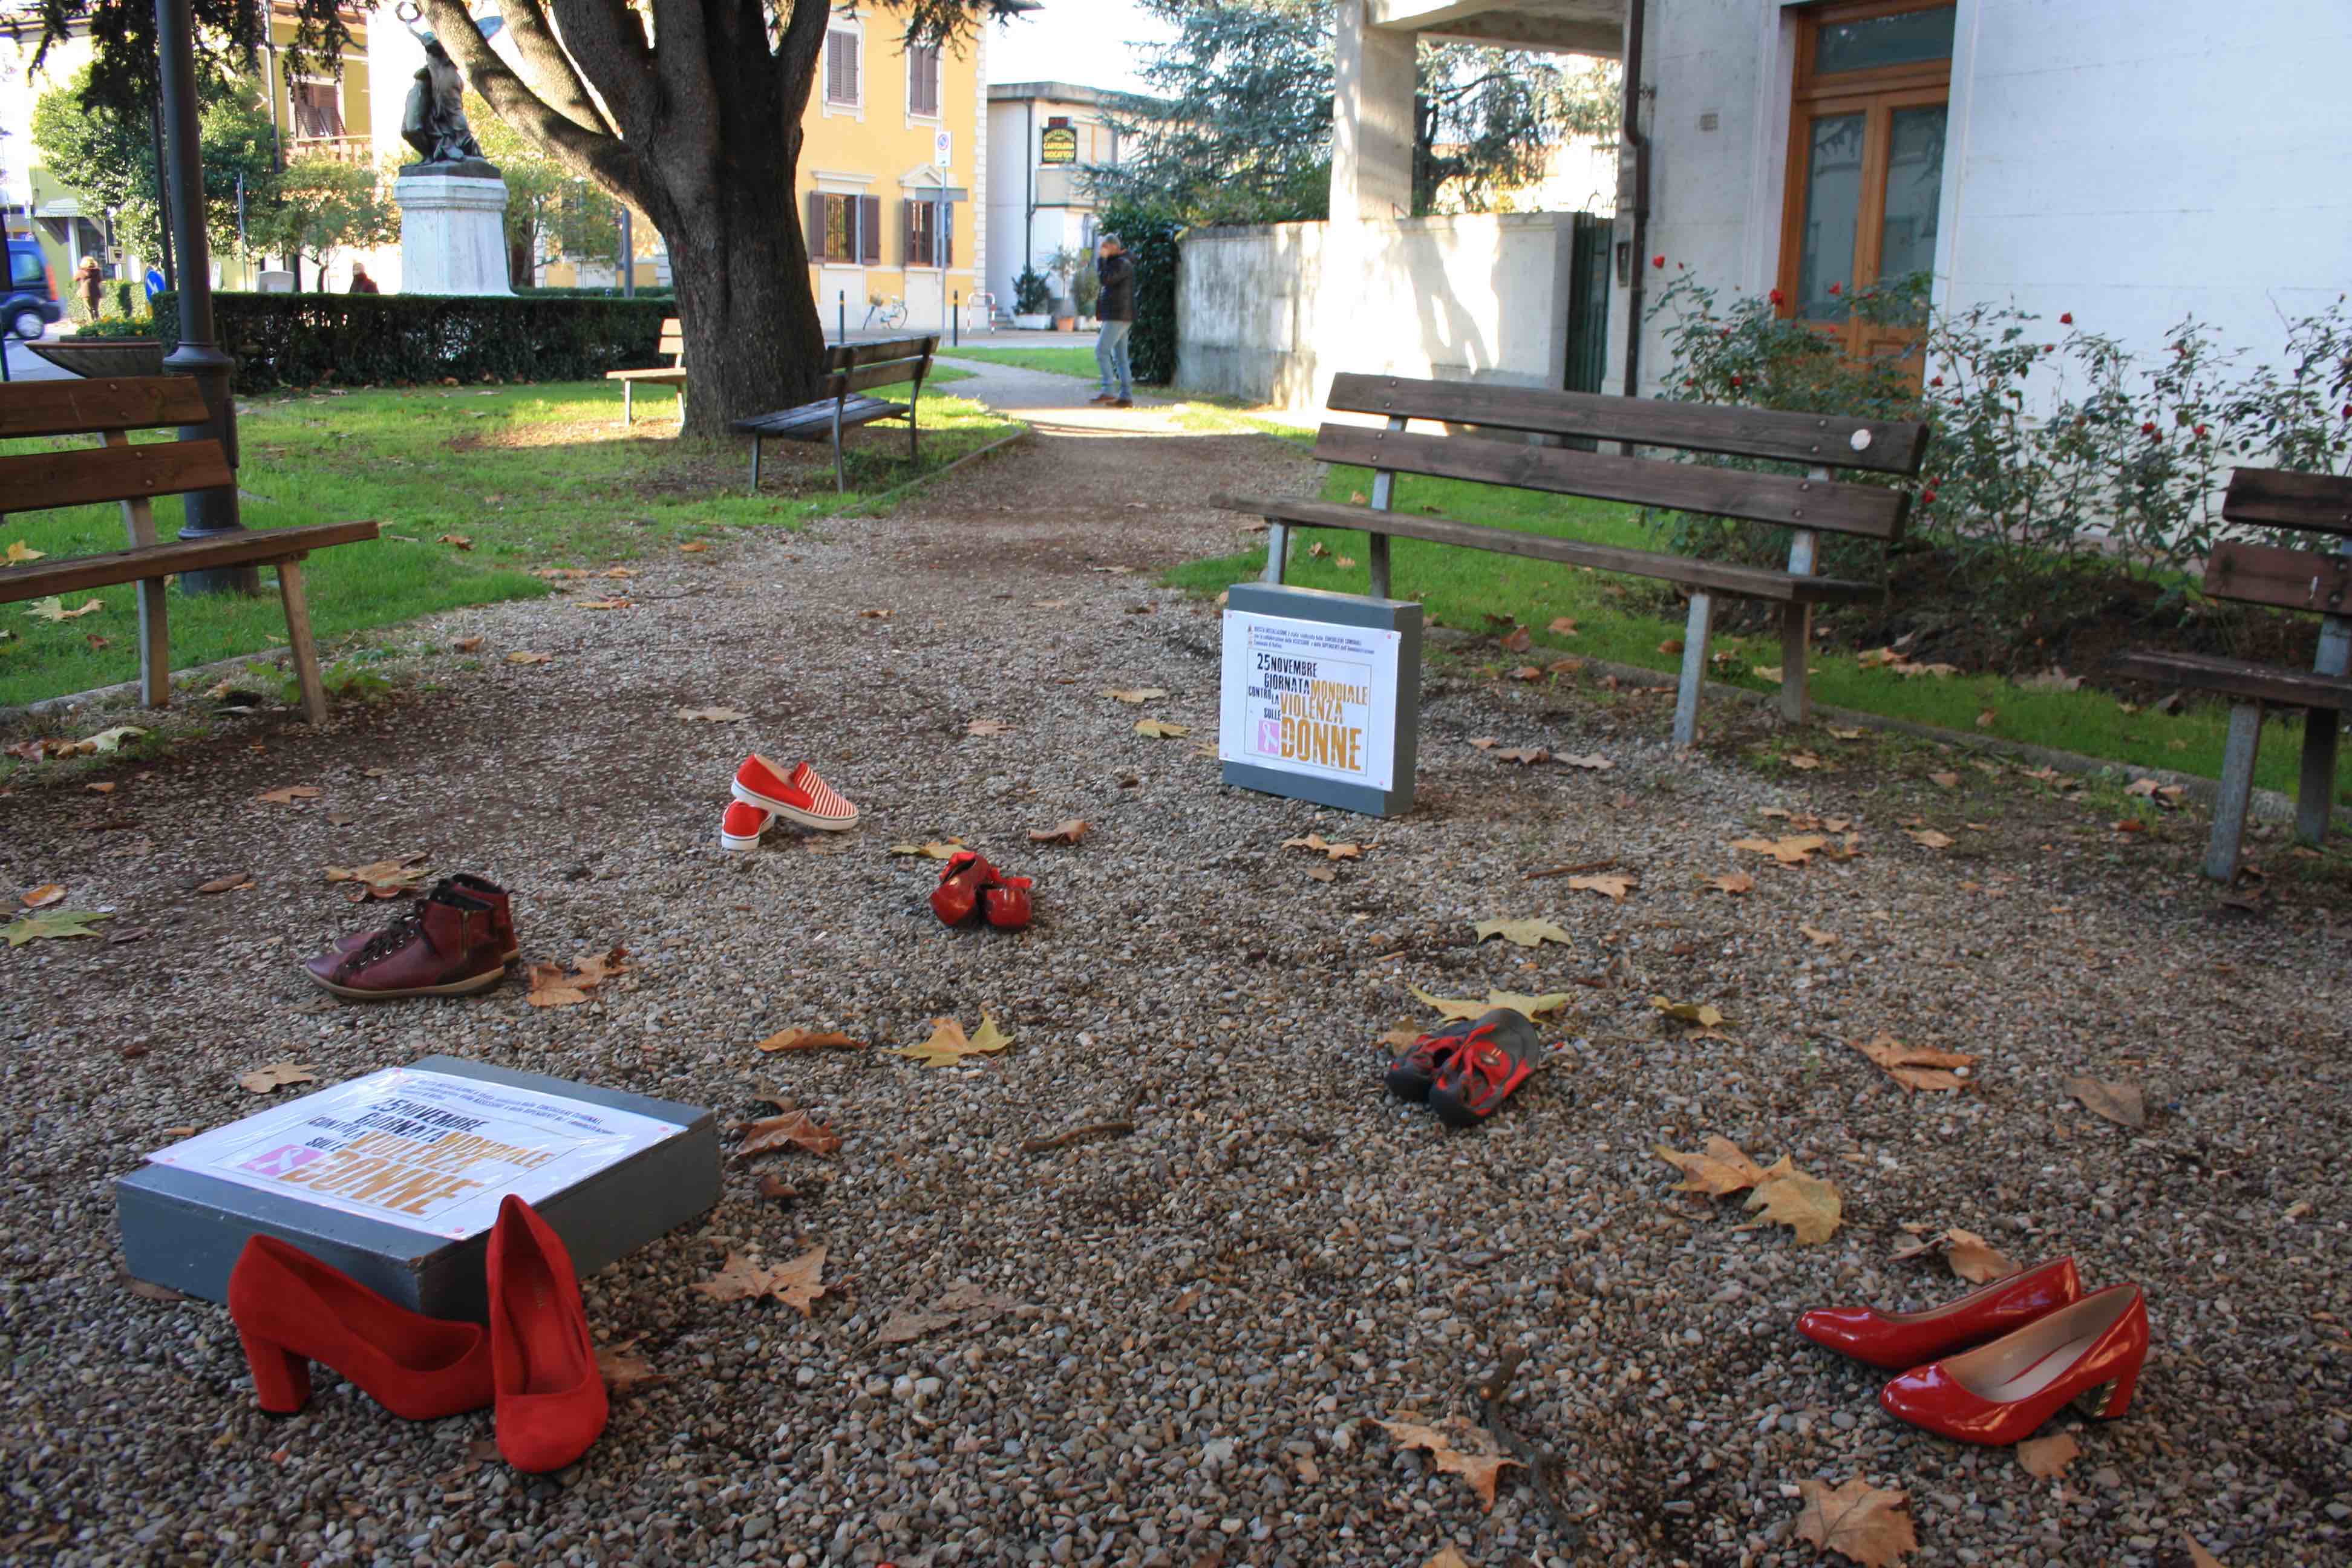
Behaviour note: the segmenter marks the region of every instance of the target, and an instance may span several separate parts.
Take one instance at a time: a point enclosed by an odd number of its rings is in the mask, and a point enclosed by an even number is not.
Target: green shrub
[[[75,336],[81,339],[151,339],[158,336],[159,327],[154,318],[142,312],[137,315],[108,315],[99,320],[84,321],[77,330]]]
[[[526,286],[515,288],[517,296],[534,298],[624,299],[620,287],[614,285],[604,287],[564,287]],[[675,300],[675,288],[640,284],[634,297],[640,300],[655,298]]]
[[[1134,263],[1134,323],[1129,341],[1132,369],[1136,382],[1158,385],[1172,384],[1177,368],[1176,306],[1180,238],[1183,226],[1163,209],[1139,203],[1122,202],[1102,211],[1100,232],[1118,235]]]
[[[594,378],[612,369],[653,367],[663,321],[677,313],[674,300],[574,298],[219,292],[214,296],[216,342],[237,362],[235,388],[241,395],[319,384],[369,385],[493,382],[559,382]],[[178,335],[176,296],[164,292],[153,300],[158,336],[173,342]]]
[[[1025,268],[1015,279],[1013,310],[1017,314],[1038,315],[1047,313],[1052,302],[1051,280],[1032,268]]]

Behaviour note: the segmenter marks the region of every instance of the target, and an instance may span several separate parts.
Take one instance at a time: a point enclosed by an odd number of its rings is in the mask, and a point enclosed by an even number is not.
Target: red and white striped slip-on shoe
[[[820,778],[806,760],[799,763],[787,773],[755,752],[737,771],[731,790],[735,799],[773,812],[800,826],[821,831],[842,831],[856,827],[860,816],[857,808]]]
[[[764,807],[740,801],[731,801],[723,814],[719,833],[719,842],[723,849],[739,852],[754,850],[759,847],[761,836],[772,822],[775,814]]]

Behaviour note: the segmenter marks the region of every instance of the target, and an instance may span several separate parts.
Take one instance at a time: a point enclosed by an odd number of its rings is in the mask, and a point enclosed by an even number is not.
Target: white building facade
[[[1057,251],[1093,251],[1098,231],[1095,200],[1087,186],[1085,170],[1120,162],[1122,136],[1110,122],[1105,93],[1093,88],[1059,81],[994,84],[988,89],[988,163],[992,174],[986,210],[987,257],[986,285],[1001,311],[1013,310],[1018,276],[1026,268],[1046,276]],[[1060,280],[1054,281],[1056,297],[1066,299]]]

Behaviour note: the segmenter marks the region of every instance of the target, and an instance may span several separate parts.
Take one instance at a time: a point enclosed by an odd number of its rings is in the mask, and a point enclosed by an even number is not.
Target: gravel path
[[[0,949],[6,1142],[0,1330],[0,1560],[59,1563],[1419,1564],[1450,1543],[1471,1563],[1804,1564],[1795,1484],[1860,1477],[1908,1493],[1924,1564],[2185,1565],[2191,1537],[2233,1567],[2348,1561],[2344,886],[2279,855],[2266,913],[2222,910],[2192,876],[2201,822],[2128,838],[2026,778],[1927,782],[1935,759],[1804,737],[1835,765],[1803,774],[1759,768],[1760,718],[1685,755],[1664,748],[1665,699],[1572,680],[1507,687],[1457,665],[1429,679],[1419,809],[1386,824],[1221,787],[1213,759],[1215,612],[1150,586],[1151,571],[1243,538],[1208,490],[1310,482],[1297,454],[1264,438],[1175,435],[1147,407],[1111,417],[1057,405],[1033,443],[957,473],[890,518],[730,540],[648,565],[621,612],[562,598],[446,616],[419,635],[485,637],[479,656],[421,660],[425,688],[314,735],[282,715],[220,719],[161,761],[16,780],[0,851],[11,888],[55,880],[145,940]],[[601,1446],[561,1477],[522,1478],[488,1453],[488,1415],[403,1424],[330,1376],[303,1416],[262,1418],[224,1310],[133,1296],[120,1276],[110,1184],[176,1126],[211,1126],[252,1110],[236,1073],[289,1058],[334,1080],[437,1050],[755,1114],[772,1085],[844,1131],[842,1152],[733,1163],[717,1211],[587,1281],[591,1321],[667,1378],[621,1401]],[[1797,1311],[1835,1299],[1925,1305],[1960,1289],[1937,1261],[1893,1262],[1910,1227],[1966,1227],[2024,1262],[2072,1251],[2093,1282],[2143,1281],[2161,1342],[2126,1420],[2054,1422],[2083,1451],[2057,1479],[1891,1423],[1869,1374],[1796,1339]],[[320,997],[295,964],[355,919],[320,868],[420,851],[513,888],[527,957],[627,946],[641,967],[585,1008],[530,1009],[519,980],[478,999],[347,1008]],[[1486,1129],[1454,1135],[1381,1093],[1376,1036],[1426,1012],[1407,990],[1569,992],[1549,1067]],[[1492,1511],[1367,1419],[1477,1413],[1465,1390],[1512,1345],[1527,1351],[1507,1419],[1558,1453],[1571,1544],[1509,1471]],[[725,857],[714,836],[730,768],[750,748],[812,758],[866,814],[855,836]],[[1835,1182],[1845,1223],[1817,1247],[1689,1194],[1650,1149],[1713,1134]],[[936,868],[886,848],[951,835],[1037,879],[1039,920],[1025,934],[941,931],[923,904]],[[1015,1041],[1006,1055],[945,1070],[869,1050],[763,1058],[751,1042],[793,1025],[899,1046],[987,1010]],[[805,1321],[776,1302],[719,1304],[688,1289],[736,1249],[781,1263],[819,1244],[841,1289]],[[1847,1044],[1879,1033],[1982,1057],[1968,1093],[1906,1096]],[[1784,868],[1727,844],[1790,828],[1765,808],[1851,818],[1859,854]],[[1017,1304],[996,1319],[884,1346],[879,1323],[962,1282]],[[2142,1085],[2148,1124],[2127,1132],[2065,1098],[2076,1072]],[[1568,930],[1571,948],[1473,944],[1471,921],[1535,914]],[[1480,736],[1611,758],[1609,771],[1501,764],[1466,742]],[[1605,859],[1638,882],[1622,902],[1528,871]],[[1285,838],[1368,843],[1327,882]],[[1652,995],[1721,1007],[1720,1038],[1660,1018]],[[1024,1140],[1112,1120],[1135,1131],[1024,1154]],[[1095,826],[1076,847],[1031,846],[1025,831],[1076,816]],[[734,726],[682,722],[675,710],[719,704],[752,715]],[[1172,694],[1139,710],[1097,692],[1142,685]],[[1142,713],[1192,725],[1186,739],[1137,737]],[[1933,851],[1902,830],[1916,816],[1958,841]],[[190,889],[231,870],[257,886],[210,898]],[[324,791],[299,805],[257,798],[289,783]]]

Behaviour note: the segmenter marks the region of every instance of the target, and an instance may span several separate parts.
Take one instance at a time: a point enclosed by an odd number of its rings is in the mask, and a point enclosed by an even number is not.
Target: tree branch
[[[588,130],[547,104],[491,50],[460,0],[425,0],[435,34],[460,67],[470,86],[503,119],[559,162],[652,216],[669,209],[666,195],[650,174],[638,153],[616,136]]]
[[[554,109],[590,131],[611,133],[614,131],[551,26],[539,0],[511,0],[511,8],[505,11],[509,33],[514,37],[526,84]]]
[[[618,130],[629,138],[644,140],[652,134],[660,107],[660,93],[655,79],[655,49],[646,37],[644,24],[624,0],[551,0],[554,22],[567,53],[602,99]]]

